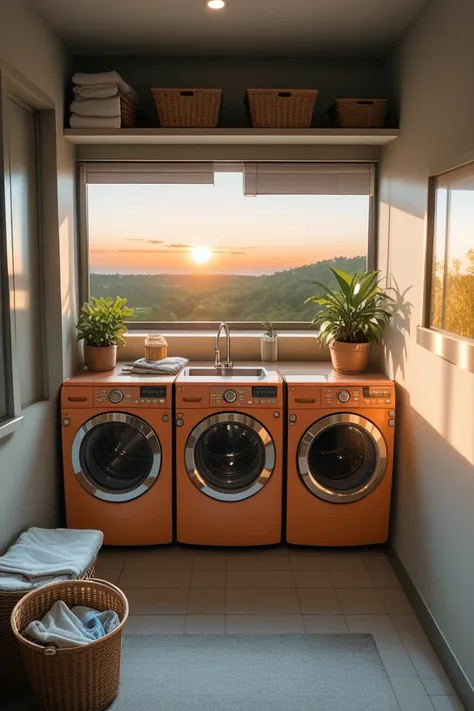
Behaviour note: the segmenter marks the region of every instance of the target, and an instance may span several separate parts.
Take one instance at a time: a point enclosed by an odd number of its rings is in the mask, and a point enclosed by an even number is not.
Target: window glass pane
[[[436,193],[435,236],[435,271],[433,276],[432,287],[431,325],[464,337],[474,338],[474,236],[473,232],[474,216],[474,163],[458,170],[453,171],[442,177],[442,182]]]
[[[0,421],[5,418],[7,414],[6,395],[6,387],[5,354],[5,344],[3,336],[4,332],[3,324],[2,301],[2,270],[0,264]],[[1,258],[1,251],[0,253],[0,260]]]
[[[330,280],[328,263],[352,273],[366,268],[370,198],[366,195],[273,195],[244,196],[243,169],[240,164],[225,172],[215,172],[215,185],[96,185],[88,185],[88,223],[90,252],[90,286],[92,296],[122,295],[136,310],[135,321],[310,321],[314,315],[314,305],[305,305],[304,300],[315,293],[314,280]]]
[[[38,221],[36,146],[35,121],[33,112],[9,99],[9,135],[12,237],[13,247],[13,282],[14,286],[11,301],[15,316],[16,354],[16,364],[20,386],[21,406],[26,407],[42,398],[42,327],[40,265]]]

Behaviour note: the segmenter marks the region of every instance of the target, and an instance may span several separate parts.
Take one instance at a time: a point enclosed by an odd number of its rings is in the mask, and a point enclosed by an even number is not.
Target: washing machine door
[[[185,463],[188,474],[195,486],[208,496],[218,500],[230,502],[241,501],[254,495],[264,487],[271,477],[275,464],[275,448],[271,436],[264,426],[252,417],[237,413],[219,413],[205,419],[196,426],[188,437],[185,452]]]
[[[387,452],[383,435],[375,425],[364,417],[354,414],[338,413],[320,419],[307,430],[300,442],[298,452],[298,469],[303,482],[308,489],[319,498],[334,503],[349,503],[365,497],[377,487],[385,474],[387,463]]]
[[[98,415],[87,421],[76,434],[72,449],[72,463],[74,472],[81,486],[96,498],[111,502],[126,502],[141,496],[154,484],[160,472],[162,459],[160,442],[154,431],[144,420],[129,414],[115,412]]]

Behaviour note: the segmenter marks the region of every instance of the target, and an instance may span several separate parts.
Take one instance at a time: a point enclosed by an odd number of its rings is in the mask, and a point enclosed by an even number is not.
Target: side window
[[[431,202],[434,212],[431,216],[431,241],[433,252],[429,314],[429,327],[474,340],[474,241],[473,237],[474,211],[474,162],[435,177],[431,183]]]
[[[35,115],[30,108],[10,96],[8,102],[9,160],[10,176],[11,239],[11,276],[10,307],[14,312],[14,321],[16,349],[14,366],[17,374],[22,409],[42,399],[43,395],[43,327],[42,322],[43,308],[39,230],[39,219]]]

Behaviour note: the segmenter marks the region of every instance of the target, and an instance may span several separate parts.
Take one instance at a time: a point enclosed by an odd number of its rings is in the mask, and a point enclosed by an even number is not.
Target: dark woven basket
[[[19,647],[11,628],[11,614],[16,604],[27,594],[25,591],[11,592],[4,592],[0,591],[0,690],[13,691],[24,685],[26,680],[21,660]],[[85,579],[93,578],[95,573],[95,560],[80,578]]]
[[[309,128],[311,125],[314,109],[318,94],[318,90],[268,89],[248,89],[245,98],[245,102],[248,107],[251,126],[255,128]]]
[[[121,128],[131,128],[135,127],[136,123],[136,110],[135,103],[130,98],[120,94],[121,118]]]
[[[17,603],[11,615],[11,627],[20,647],[21,656],[30,687],[40,708],[46,711],[102,711],[111,703],[118,693],[120,674],[122,632],[128,617],[128,602],[122,591],[110,583],[100,580],[76,580],[48,584],[30,592]],[[101,611],[114,610],[120,618],[120,623],[116,630],[102,638],[84,646],[64,649],[40,646],[22,635],[28,624],[43,617],[57,600],[62,600],[70,607],[82,605]]]
[[[151,90],[156,107],[161,127],[166,128],[214,128],[218,126],[222,97],[222,89],[177,89],[155,88]]]
[[[337,99],[333,105],[329,110],[328,113],[334,125],[341,128],[383,128],[387,111],[387,107],[388,101],[384,99]]]

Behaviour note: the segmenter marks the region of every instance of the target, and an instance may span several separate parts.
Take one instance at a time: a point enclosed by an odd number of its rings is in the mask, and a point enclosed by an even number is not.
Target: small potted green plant
[[[261,357],[262,361],[275,362],[278,360],[278,335],[274,327],[273,322],[261,322],[265,330],[261,338]]]
[[[365,272],[352,275],[341,270],[330,267],[339,288],[333,289],[324,284],[315,282],[323,293],[308,298],[305,303],[312,302],[320,307],[312,323],[319,328],[318,338],[321,343],[329,345],[332,363],[335,371],[346,374],[363,372],[367,367],[372,343],[379,343],[384,330],[393,313],[389,310],[390,302],[394,301],[379,284],[378,271]]]
[[[98,372],[111,370],[115,367],[117,359],[117,344],[125,345],[124,333],[128,330],[124,324],[126,318],[134,316],[134,309],[126,307],[127,299],[116,297],[116,299],[91,297],[91,301],[83,304],[77,326],[77,340],[85,340],[84,353],[85,361],[89,370]]]

